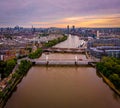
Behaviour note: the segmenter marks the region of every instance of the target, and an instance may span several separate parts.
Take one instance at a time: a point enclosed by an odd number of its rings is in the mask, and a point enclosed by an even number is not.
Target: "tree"
[[[39,58],[42,54],[42,49],[40,48],[39,47],[36,51],[30,54],[29,55],[28,57],[32,59]]]
[[[6,61],[6,65],[4,75],[6,77],[11,73],[16,64],[17,63],[15,59],[11,59],[11,60]]]
[[[96,67],[99,72],[100,72],[105,76],[114,84],[117,89],[120,89],[120,59],[118,59],[111,57],[103,57],[101,62],[97,63]]]
[[[119,78],[118,74],[113,74],[111,75],[110,75],[109,79],[110,79],[112,83],[113,81],[113,83],[117,89],[120,89],[120,76]]]
[[[6,62],[2,61],[0,61],[0,70],[1,78],[4,78],[4,74],[6,65]]]

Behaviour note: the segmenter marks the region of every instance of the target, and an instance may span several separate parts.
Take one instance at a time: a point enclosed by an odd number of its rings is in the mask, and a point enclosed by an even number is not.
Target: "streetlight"
[[[75,56],[75,64],[77,64],[77,60],[78,60],[77,56]]]
[[[48,65],[48,55],[46,55],[46,62]]]

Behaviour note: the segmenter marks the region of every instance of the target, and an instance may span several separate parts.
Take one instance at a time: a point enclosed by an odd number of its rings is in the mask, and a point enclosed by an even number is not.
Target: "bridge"
[[[76,66],[74,65],[79,66],[92,66],[90,65],[94,66],[95,62],[96,63],[100,61],[88,60],[90,59],[83,60],[79,59],[81,60],[71,59],[48,59],[50,60],[46,59],[39,59],[37,60],[31,60],[31,62],[32,62],[36,65],[45,65],[52,66],[56,65],[60,66],[58,65],[63,66]]]
[[[47,48],[43,49],[43,52],[53,52],[56,53],[54,52],[59,53],[85,53],[86,49],[84,48],[61,48],[54,47],[50,48]]]

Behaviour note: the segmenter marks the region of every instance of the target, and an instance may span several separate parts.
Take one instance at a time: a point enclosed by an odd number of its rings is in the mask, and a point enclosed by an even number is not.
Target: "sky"
[[[0,27],[13,27],[17,25],[24,27],[31,27],[32,25],[39,28],[42,27],[65,27],[68,25],[73,26],[71,25],[75,25],[77,27],[120,27],[120,0],[0,0]]]

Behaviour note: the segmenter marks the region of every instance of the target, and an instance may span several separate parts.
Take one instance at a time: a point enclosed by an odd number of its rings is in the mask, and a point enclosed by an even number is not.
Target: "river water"
[[[90,67],[68,67],[62,66],[64,67],[57,66],[53,67],[53,66],[49,67],[41,66],[33,66],[29,71],[28,73],[23,79],[20,84],[19,83],[16,90],[15,90],[10,98],[6,104],[5,108],[120,108],[120,98],[107,86],[99,75],[94,68]],[[67,47],[67,45],[70,47],[76,47],[80,44],[79,43],[78,37],[73,36],[75,37],[70,36],[67,41],[61,43],[56,46],[57,47]],[[54,53],[56,54],[49,54],[50,59],[51,58],[58,59],[67,59],[72,58],[74,59],[75,54],[60,54]],[[86,55],[76,54],[79,58],[83,58],[86,59],[85,56]],[[37,59],[39,60],[45,57],[44,53],[41,58]],[[77,40],[78,44],[75,43]]]
[[[69,35],[68,39],[66,41],[56,45],[55,47],[64,48],[62,47],[67,48],[78,48],[79,45],[80,47],[80,43],[84,41],[82,40],[80,40],[79,37],[75,36],[73,36]]]

